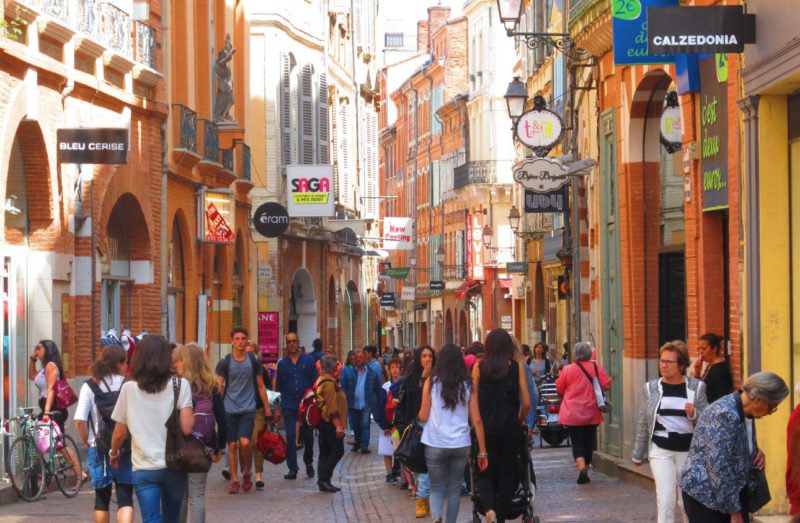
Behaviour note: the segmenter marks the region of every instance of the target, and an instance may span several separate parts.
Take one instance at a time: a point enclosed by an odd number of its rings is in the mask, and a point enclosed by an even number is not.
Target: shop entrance
[[[289,323],[288,331],[297,333],[300,340],[300,345],[311,351],[312,344],[317,335],[317,319],[315,293],[310,273],[305,269],[299,269],[294,276],[291,287]]]

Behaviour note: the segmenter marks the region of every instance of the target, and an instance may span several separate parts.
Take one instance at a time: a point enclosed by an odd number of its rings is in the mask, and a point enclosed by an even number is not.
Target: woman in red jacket
[[[800,523],[800,403],[793,411],[788,424],[787,433],[787,457],[786,488],[787,494],[790,504],[790,513],[792,517],[792,523]],[[796,391],[800,396],[800,381],[796,387]]]
[[[579,472],[577,484],[589,483],[588,466],[591,465],[597,427],[603,420],[603,414],[598,408],[592,378],[597,377],[601,387],[607,390],[611,385],[611,379],[605,372],[603,368],[590,360],[592,356],[592,346],[587,342],[578,342],[573,349],[573,359],[575,363],[568,365],[562,370],[556,383],[557,392],[563,399],[560,411],[560,422],[567,427],[571,439],[573,456]]]

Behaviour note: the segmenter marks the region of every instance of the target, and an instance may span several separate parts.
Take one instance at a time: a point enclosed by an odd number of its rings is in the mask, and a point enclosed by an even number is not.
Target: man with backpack
[[[232,344],[232,352],[218,363],[216,369],[218,388],[223,396],[226,415],[227,437],[231,482],[228,493],[233,494],[239,493],[238,466],[240,462],[243,476],[241,487],[247,493],[253,486],[250,473],[252,461],[251,438],[254,426],[256,409],[256,397],[260,398],[264,408],[264,415],[267,420],[273,418],[267,395],[260,362],[254,355],[246,352],[248,333],[243,327],[234,327],[231,332]]]
[[[311,356],[303,354],[300,350],[298,333],[289,332],[286,336],[286,355],[278,362],[276,374],[276,391],[281,393],[281,410],[286,428],[287,450],[287,463],[289,471],[283,478],[294,481],[297,477],[298,468],[297,459],[297,423],[299,419],[299,409],[301,400],[305,392],[313,386],[318,376],[315,360]],[[309,428],[300,431],[304,451],[303,459],[306,466],[306,473],[309,478],[314,476],[313,459],[313,429]]]

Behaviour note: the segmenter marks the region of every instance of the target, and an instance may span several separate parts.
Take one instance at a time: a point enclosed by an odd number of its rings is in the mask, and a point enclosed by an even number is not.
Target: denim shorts
[[[248,411],[250,412],[236,413],[226,413],[227,429],[227,442],[230,443],[236,442],[241,438],[245,438],[250,439],[253,431],[255,419],[255,411]]]
[[[101,456],[95,447],[90,447],[87,452],[87,465],[93,488],[98,489],[106,487],[114,481],[120,484],[124,484],[133,485],[132,463],[130,453],[121,457],[119,466],[116,470],[111,467],[107,456]]]

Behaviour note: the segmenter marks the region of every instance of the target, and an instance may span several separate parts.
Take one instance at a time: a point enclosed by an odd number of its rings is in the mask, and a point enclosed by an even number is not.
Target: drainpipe
[[[418,100],[419,97],[417,89],[412,86],[412,90],[414,94],[414,122],[415,126],[414,141],[414,167],[413,171],[414,179],[414,184],[412,198],[413,225],[414,241],[415,248],[413,256],[417,259],[417,267],[419,263],[419,259],[416,255],[416,247],[418,238],[417,233],[417,219],[416,215],[417,205],[417,166],[419,130]],[[417,327],[416,316],[416,310],[412,305],[412,316],[414,328],[411,331],[411,347],[416,348],[416,331]],[[417,283],[417,269],[415,265],[412,283],[415,290]]]
[[[432,223],[433,219],[432,176],[433,171],[432,167],[433,163],[431,154],[432,134],[432,128],[429,128],[429,136],[427,148],[428,149],[429,171],[429,187],[432,189],[429,191],[428,220],[428,235],[429,254],[428,258],[429,270],[428,269],[429,282],[428,327],[431,331],[429,334],[429,340],[433,341],[433,330],[432,296],[430,289],[430,283],[434,270],[433,263],[430,262],[431,258],[430,253],[431,243],[430,239],[433,232],[433,228]],[[423,78],[427,79],[429,83],[429,102],[431,109],[431,114],[433,115],[431,99],[433,88],[433,79],[427,74],[427,65],[422,68]],[[433,342],[431,345],[435,345]]]
[[[161,254],[160,258],[161,274],[161,333],[168,337],[168,293],[167,288],[168,276],[168,237],[171,233],[167,223],[168,216],[167,207],[168,177],[169,172],[168,161],[168,126],[172,118],[170,110],[167,117],[160,126],[162,151],[161,166],[161,191],[160,198],[161,214],[160,218],[161,226]],[[171,7],[171,0],[163,0],[163,7],[161,15],[162,24],[161,28],[163,46],[163,68],[166,73],[171,61],[170,39]],[[165,74],[165,94],[168,105],[172,98],[172,74]]]

